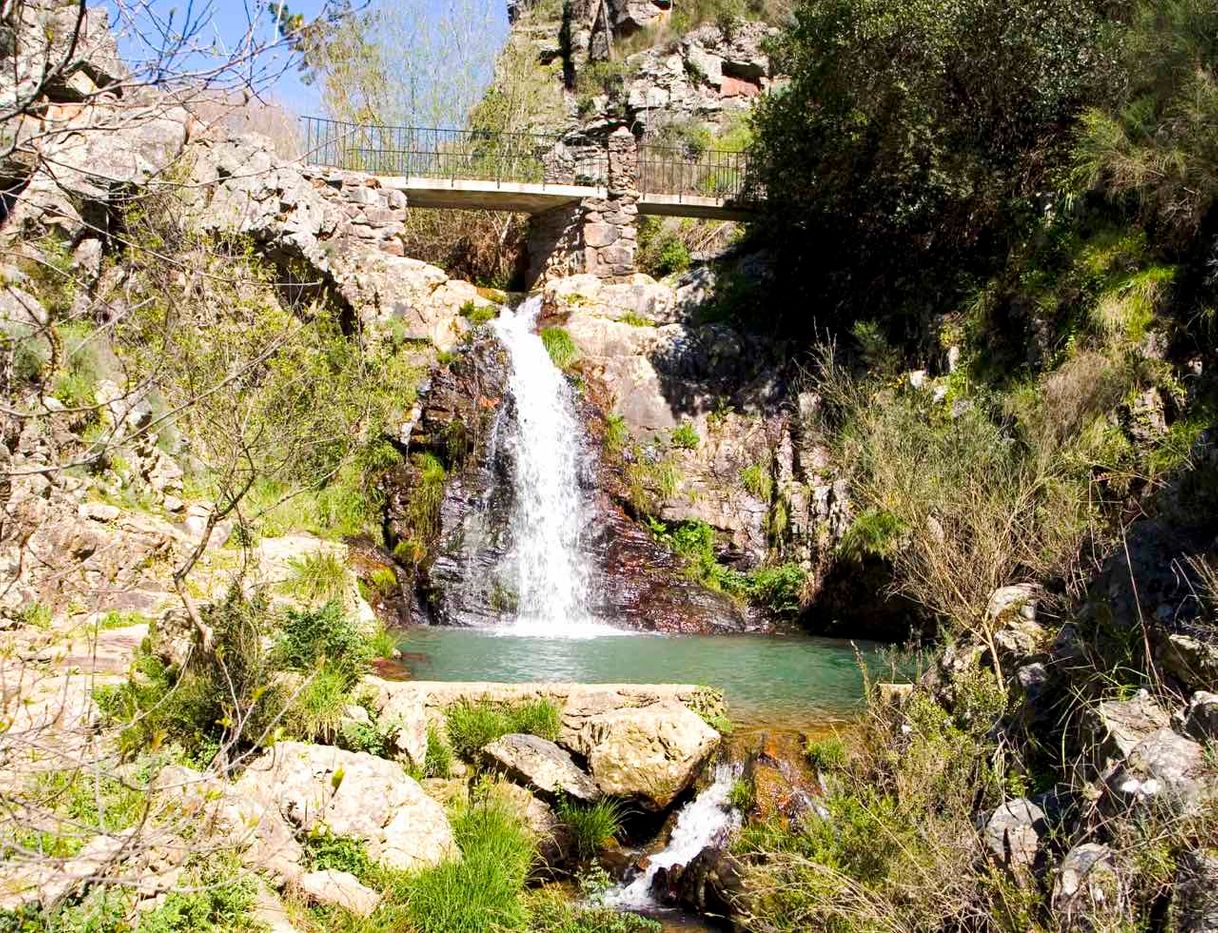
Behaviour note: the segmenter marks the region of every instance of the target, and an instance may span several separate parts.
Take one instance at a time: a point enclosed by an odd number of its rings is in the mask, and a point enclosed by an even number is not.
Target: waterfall
[[[681,810],[666,847],[651,857],[647,868],[629,883],[606,894],[604,900],[607,905],[622,908],[643,908],[655,905],[650,893],[651,883],[660,869],[687,864],[708,846],[722,842],[725,836],[740,825],[741,815],[729,803],[730,791],[740,772],[739,767],[726,763],[716,765],[713,782]]]
[[[581,538],[589,519],[580,482],[581,432],[569,384],[549,356],[544,344],[534,330],[541,305],[541,296],[531,297],[514,310],[505,308],[492,326],[508,353],[510,364],[509,391],[515,404],[515,424],[511,436],[504,439],[512,448],[514,508],[511,520],[512,547],[510,572],[516,577],[517,621],[504,629],[512,634],[556,635],[561,636],[600,634],[607,629],[590,622],[588,606],[589,569]]]

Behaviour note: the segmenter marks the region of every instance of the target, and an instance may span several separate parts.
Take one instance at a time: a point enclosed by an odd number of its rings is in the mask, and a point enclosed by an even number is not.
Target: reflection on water
[[[411,629],[399,643],[412,678],[423,680],[524,682],[545,681],[703,684],[724,690],[733,720],[742,723],[803,725],[850,718],[857,713],[864,683],[855,649],[849,642],[800,636],[636,636],[575,640],[563,638],[521,637],[482,630],[435,627]],[[866,659],[875,658],[874,645],[856,643]]]

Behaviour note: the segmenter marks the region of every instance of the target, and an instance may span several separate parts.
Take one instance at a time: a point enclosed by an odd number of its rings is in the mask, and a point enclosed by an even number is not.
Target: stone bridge
[[[309,116],[304,119],[305,164],[346,200],[360,206],[370,232],[398,227],[396,212],[414,208],[477,209],[530,213],[529,285],[553,276],[589,273],[606,278],[634,273],[638,215],[656,215],[731,220],[747,220],[757,200],[750,193],[745,153],[661,146],[640,143],[625,125],[559,135],[503,133],[354,124]]]

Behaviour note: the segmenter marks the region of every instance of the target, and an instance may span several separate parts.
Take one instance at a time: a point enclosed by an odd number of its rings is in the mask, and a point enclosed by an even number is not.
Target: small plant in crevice
[[[675,448],[686,450],[692,450],[697,448],[701,439],[693,423],[688,421],[683,421],[670,432],[670,444]]]
[[[745,812],[751,809],[755,801],[755,789],[751,781],[744,778],[740,778],[733,782],[727,797],[729,805],[734,809]]]
[[[844,742],[836,736],[822,739],[809,741],[805,748],[805,756],[812,767],[819,770],[832,772],[843,769],[848,763],[847,749]]]
[[[575,363],[579,356],[578,349],[568,331],[563,327],[555,325],[542,328],[540,332],[540,337],[546,350],[555,366],[559,369],[565,371]]]
[[[587,804],[564,798],[557,803],[556,814],[570,834],[579,857],[585,860],[593,858],[602,848],[614,841],[620,831],[627,811],[622,801],[607,797]]]

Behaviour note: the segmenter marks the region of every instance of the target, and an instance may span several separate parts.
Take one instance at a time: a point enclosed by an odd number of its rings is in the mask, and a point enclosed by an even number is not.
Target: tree
[[[1070,120],[1103,70],[1105,60],[1104,25],[1100,2],[965,0],[908,4],[887,0],[809,0],[799,6],[775,49],[780,72],[791,76],[787,87],[762,99],[755,113],[756,142],[752,157],[757,182],[765,189],[765,225],[785,254],[783,266],[797,295],[814,302],[812,315],[824,324],[861,315],[880,298],[892,305],[940,306],[954,294],[953,283],[990,262],[1019,231],[1022,219],[1036,209],[1035,196],[1062,161]],[[800,305],[786,315],[788,324],[806,329],[809,315]]]

